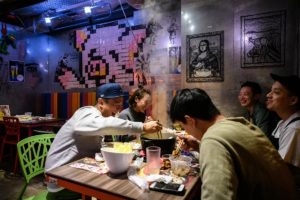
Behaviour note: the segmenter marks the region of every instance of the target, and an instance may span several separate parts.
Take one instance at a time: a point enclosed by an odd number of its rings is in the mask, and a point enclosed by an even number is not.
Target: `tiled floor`
[[[19,175],[15,176],[10,176],[8,170],[10,165],[0,164],[0,200],[17,200],[18,197],[25,183],[25,181],[21,173]],[[43,182],[45,176],[41,175],[40,175],[31,180],[31,181],[25,192],[23,197],[28,197],[38,193],[44,190],[46,190],[46,187]]]
[[[16,176],[11,176],[8,169],[13,165],[11,164],[6,164],[0,163],[0,200],[17,200],[25,183],[24,177],[21,174],[21,170],[20,173]],[[31,180],[29,185],[28,185],[23,197],[24,198],[32,196],[41,192],[47,190],[46,186],[44,183],[44,175],[42,174]],[[92,197],[92,200],[96,200],[96,198]]]

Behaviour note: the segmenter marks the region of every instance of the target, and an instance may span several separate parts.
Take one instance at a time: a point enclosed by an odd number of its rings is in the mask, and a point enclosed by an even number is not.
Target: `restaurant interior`
[[[269,90],[272,82],[269,73],[286,74],[299,74],[299,25],[298,2],[294,0],[283,1],[250,1],[242,0],[222,2],[216,1],[157,1],[151,0],[143,1],[116,1],[44,1],[40,0],[24,1],[10,1],[2,0],[0,5],[2,30],[6,30],[1,37],[10,36],[14,37],[12,45],[8,44],[0,55],[1,77],[1,93],[0,100],[2,104],[10,106],[11,113],[15,115],[30,112],[37,116],[44,116],[48,113],[52,113],[56,117],[68,119],[79,106],[93,103],[93,94],[95,87],[108,82],[116,82],[121,84],[125,91],[129,91],[140,83],[147,85],[153,92],[153,115],[162,117],[161,121],[167,125],[168,121],[166,112],[169,100],[177,89],[188,87],[200,87],[206,90],[213,98],[220,110],[227,115],[235,116],[240,113],[240,108],[237,98],[240,83],[246,80],[255,80],[260,83],[265,93]],[[253,14],[254,16],[275,11],[281,11],[280,38],[274,36],[276,45],[281,45],[280,54],[272,54],[274,62],[269,60],[263,64],[246,60],[247,54],[254,46],[253,42],[245,46],[242,40],[248,37],[244,24]],[[210,49],[218,54],[220,69],[218,75],[214,77],[194,75],[186,63],[191,59],[187,54],[192,55],[197,49],[197,43],[202,38],[208,38],[212,41]],[[90,14],[85,14],[82,8],[94,2],[95,7]],[[14,78],[12,72],[15,65],[21,66],[18,72],[21,78]],[[51,25],[46,23],[45,19],[47,15],[52,17]]]
[[[56,133],[60,127],[80,106],[95,105],[96,87],[108,83],[119,83],[125,92],[124,107],[128,107],[127,100],[131,90],[141,85],[151,90],[152,105],[148,112],[165,127],[173,127],[168,115],[169,104],[177,91],[183,88],[202,88],[208,93],[222,113],[226,116],[239,116],[243,113],[238,100],[239,91],[242,83],[248,80],[260,83],[263,92],[262,101],[274,82],[269,73],[300,76],[300,4],[298,0],[175,0],[0,0],[0,22],[1,26],[0,47],[0,105],[7,105],[11,116],[19,116],[25,120],[29,117],[43,120],[49,118],[58,119],[46,126]],[[207,41],[209,54],[213,56],[209,60],[216,59],[216,69],[212,71],[199,70],[192,63],[198,53],[198,45],[203,41]],[[17,183],[22,176],[11,178],[0,175],[0,191],[8,194],[5,199],[15,199],[10,194],[16,192],[8,185]],[[2,171],[12,170],[13,157],[1,163]],[[36,187],[44,189],[43,179],[38,179],[37,186],[31,186],[34,194]],[[31,134],[34,135],[36,127],[32,127]]]

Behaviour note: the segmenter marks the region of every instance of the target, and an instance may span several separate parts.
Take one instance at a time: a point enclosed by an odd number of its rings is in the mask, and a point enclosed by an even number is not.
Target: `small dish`
[[[190,171],[190,167],[192,159],[193,158],[191,158],[187,156],[181,155],[177,157],[170,157],[171,166],[171,170],[173,174],[179,176],[179,177],[186,176]]]

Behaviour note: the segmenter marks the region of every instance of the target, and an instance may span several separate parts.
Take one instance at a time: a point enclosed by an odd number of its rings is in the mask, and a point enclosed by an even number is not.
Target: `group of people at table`
[[[204,90],[197,88],[180,90],[173,98],[169,110],[170,119],[181,126],[189,135],[180,136],[184,143],[182,147],[187,149],[199,151],[200,176],[202,181],[201,192],[201,199],[256,199],[297,199],[296,189],[294,177],[288,165],[300,167],[300,145],[295,138],[300,137],[300,120],[295,120],[300,118],[300,79],[295,76],[281,76],[270,74],[274,81],[271,90],[267,95],[267,109],[258,101],[261,91],[254,82],[248,82],[242,85],[239,97],[241,105],[248,110],[248,120],[244,117],[226,117],[222,115],[209,96]],[[129,107],[121,112],[119,117],[114,116],[123,108],[123,92],[121,86],[116,83],[108,83],[98,87],[96,93],[96,105],[79,108],[73,115],[62,127],[57,134],[51,146],[47,156],[45,170],[48,171],[84,157],[93,157],[99,151],[102,135],[120,135],[148,133],[154,133],[162,129],[162,125],[158,121],[146,119],[145,110],[151,103],[151,92],[143,88],[136,89],[129,98]],[[47,199],[80,199],[82,195],[60,187],[54,183],[47,183],[48,192]],[[274,130],[264,123],[274,122],[268,120],[271,115],[270,111],[275,112],[281,119]],[[278,146],[273,145],[270,139],[279,138]]]

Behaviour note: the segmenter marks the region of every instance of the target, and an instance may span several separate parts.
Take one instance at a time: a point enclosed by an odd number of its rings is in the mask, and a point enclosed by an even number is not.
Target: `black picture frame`
[[[186,66],[186,82],[215,82],[224,81],[224,31],[216,31],[214,32],[210,32],[191,35],[187,35],[186,40],[186,47],[187,51],[186,56],[187,61]]]
[[[274,11],[270,12],[251,15],[241,16],[241,67],[244,68],[260,67],[271,66],[285,66],[285,51],[286,17],[286,10],[281,10],[279,11]]]

